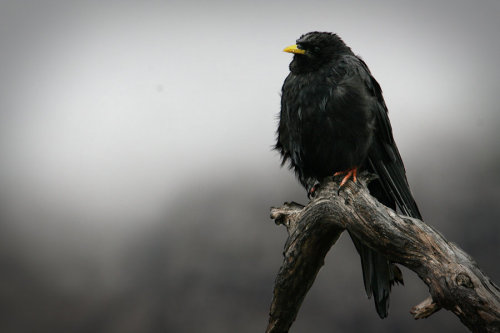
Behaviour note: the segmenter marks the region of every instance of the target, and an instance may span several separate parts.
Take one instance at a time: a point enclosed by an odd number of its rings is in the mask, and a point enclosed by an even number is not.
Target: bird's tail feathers
[[[362,266],[364,284],[366,292],[369,298],[373,296],[375,305],[377,312],[381,318],[387,317],[388,313],[390,294],[391,288],[395,283],[399,283],[403,284],[402,274],[399,268],[392,263],[383,255],[374,251],[362,243],[355,237],[350,235],[357,250],[360,255]]]

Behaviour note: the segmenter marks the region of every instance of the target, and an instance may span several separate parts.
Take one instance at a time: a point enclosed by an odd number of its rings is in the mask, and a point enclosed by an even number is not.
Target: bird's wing
[[[415,218],[422,219],[420,212],[411,192],[407,181],[405,168],[392,134],[392,128],[388,116],[388,111],[382,95],[381,87],[372,75],[364,61],[359,58],[359,62],[358,71],[362,78],[368,91],[375,97],[372,107],[375,117],[375,132],[372,145],[369,151],[368,158],[365,163],[368,170],[375,173],[379,177],[379,181],[373,182],[372,187],[374,196],[387,205],[395,209],[394,204],[400,209],[403,214]]]

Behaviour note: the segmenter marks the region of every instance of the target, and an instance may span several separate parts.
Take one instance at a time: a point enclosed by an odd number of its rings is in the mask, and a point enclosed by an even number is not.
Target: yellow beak
[[[298,48],[297,45],[293,45],[286,47],[283,51],[285,52],[297,54],[305,54],[306,52],[305,50],[301,49]]]

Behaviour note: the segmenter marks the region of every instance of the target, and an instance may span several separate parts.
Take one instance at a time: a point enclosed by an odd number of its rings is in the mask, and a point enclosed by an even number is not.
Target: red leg
[[[342,180],[339,187],[340,187],[344,186],[347,181],[352,177],[353,182],[357,182],[357,167],[344,171],[342,171],[334,173],[334,177],[335,176],[346,174]]]

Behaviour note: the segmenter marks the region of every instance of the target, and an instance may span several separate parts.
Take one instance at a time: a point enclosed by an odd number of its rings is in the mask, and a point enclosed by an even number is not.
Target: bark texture
[[[315,198],[306,206],[295,203],[286,203],[281,207],[271,209],[271,217],[275,222],[286,226],[289,236],[285,245],[284,260],[276,279],[268,326],[266,332],[287,332],[295,319],[305,295],[312,285],[328,251],[335,243],[343,231],[347,230],[369,247],[385,255],[392,261],[413,270],[429,287],[430,297],[410,310],[416,319],[425,318],[442,308],[453,312],[472,332],[500,332],[500,289],[480,270],[475,261],[455,244],[446,240],[438,231],[420,220],[399,215],[392,210],[379,203],[369,192],[366,185],[371,176],[366,174],[359,177],[356,184],[350,181],[339,191],[338,183],[332,180],[323,184],[317,191]]]

